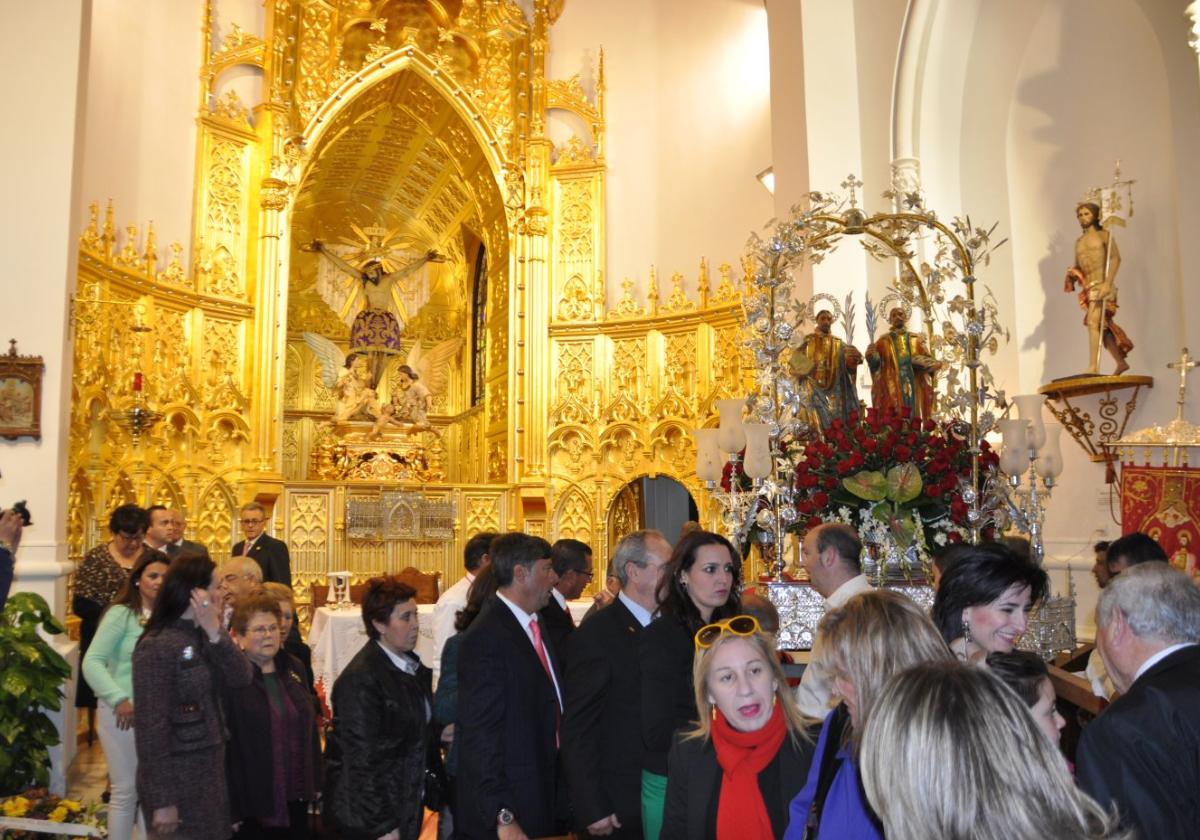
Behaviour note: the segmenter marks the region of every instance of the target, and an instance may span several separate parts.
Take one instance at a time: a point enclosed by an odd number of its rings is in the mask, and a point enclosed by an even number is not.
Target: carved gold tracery
[[[71,508],[68,539],[75,556],[102,538],[108,511],[120,501],[170,501],[186,514],[189,537],[206,543],[219,560],[237,538],[236,508],[253,498],[273,506],[273,531],[291,541],[298,585],[322,580],[328,568],[349,568],[360,576],[412,564],[456,581],[464,540],[479,529],[512,529],[591,540],[599,557],[611,550],[615,494],[639,475],[671,475],[696,493],[689,429],[710,416],[712,400],[743,391],[753,366],[743,362],[737,305],[741,272],[722,264],[715,290],[704,262],[695,283],[673,271],[661,301],[654,267],[643,294],[627,279],[614,307],[606,301],[604,59],[570,80],[544,78],[550,26],[563,4],[536,0],[529,20],[511,0],[269,0],[262,33],[206,16],[191,254],[175,241],[160,249],[154,228],[118,227],[113,207],[94,211],[81,239],[71,437]],[[434,400],[433,422],[441,437],[427,452],[440,477],[425,492],[456,505],[456,538],[448,543],[374,543],[345,537],[346,499],[379,493],[389,477],[333,482],[313,477],[334,401],[301,334],[310,330],[345,346],[349,331],[315,291],[315,258],[298,247],[316,236],[331,242],[376,222],[400,227],[408,243],[447,254],[429,303],[404,330],[402,352],[469,332],[476,242],[487,250],[484,397],[472,405],[468,349],[454,361],[448,389]],[[106,413],[129,404],[133,371],[145,371],[146,399],[165,416],[135,449]],[[228,83],[237,68],[261,75],[262,102],[243,102]],[[566,143],[551,144],[546,124],[561,118],[574,128]]]

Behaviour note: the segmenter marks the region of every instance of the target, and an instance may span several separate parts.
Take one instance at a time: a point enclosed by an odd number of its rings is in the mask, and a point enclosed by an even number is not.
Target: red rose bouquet
[[[929,546],[961,541],[969,532],[968,507],[960,495],[964,481],[969,484],[971,473],[971,454],[965,426],[912,417],[907,409],[900,413],[868,409],[864,418],[853,412],[848,423],[835,419],[822,438],[808,443],[792,457],[795,467],[796,509],[798,515],[790,530],[799,533],[824,522],[841,521],[854,527],[867,544],[891,540],[902,552],[915,545],[919,555],[927,555]],[[980,476],[999,461],[985,440],[980,442]]]

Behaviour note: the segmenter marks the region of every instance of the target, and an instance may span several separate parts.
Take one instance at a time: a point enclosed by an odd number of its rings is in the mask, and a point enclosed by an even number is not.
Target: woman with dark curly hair
[[[1028,559],[1023,559],[1000,543],[990,542],[977,545],[959,545],[947,552],[944,561],[948,569],[941,579],[932,610],[932,619],[957,657],[965,661],[981,660],[992,652],[1010,652],[1026,629],[1031,608],[1048,595],[1049,583],[1046,571]]]
[[[676,731],[694,726],[698,716],[692,676],[695,633],[705,625],[740,614],[741,557],[725,537],[699,529],[684,536],[676,546],[659,585],[660,616],[643,631],[639,654],[642,677],[642,730],[644,751],[642,795],[643,829],[647,840],[657,840],[661,829],[666,792],[668,756]]]
[[[114,509],[109,520],[110,540],[87,551],[74,573],[74,587],[71,611],[80,618],[80,657],[85,656],[98,627],[102,613],[130,578],[130,573],[145,548],[144,537],[149,523],[147,512],[136,504],[125,504]],[[97,703],[96,696],[85,675],[81,675],[76,686],[75,706],[95,710]]]
[[[333,719],[326,746],[324,821],[346,840],[407,840],[418,837],[423,816],[422,795],[429,743],[432,703],[432,673],[412,652],[419,636],[416,590],[392,576],[370,579],[362,604],[362,617],[369,640],[336,680],[331,694]]]

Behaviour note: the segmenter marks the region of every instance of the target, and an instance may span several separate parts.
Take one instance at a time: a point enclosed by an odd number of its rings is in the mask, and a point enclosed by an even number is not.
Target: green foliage
[[[38,630],[54,636],[66,630],[52,613],[46,601],[38,594],[24,592],[11,595],[0,615],[0,794],[16,793],[33,786],[45,786],[48,782],[50,765],[49,748],[59,743],[58,733],[46,712],[61,710],[64,683],[71,673],[69,665],[50,645]]]
[[[843,486],[857,498],[867,501],[876,502],[881,501],[887,497],[888,483],[884,475],[880,471],[864,470],[843,479]]]
[[[887,474],[887,499],[900,505],[909,502],[920,496],[923,488],[923,483],[920,472],[916,465],[910,462],[891,467]]]

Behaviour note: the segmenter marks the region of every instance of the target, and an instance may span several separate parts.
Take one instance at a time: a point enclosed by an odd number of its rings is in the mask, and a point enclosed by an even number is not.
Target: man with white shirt
[[[172,530],[169,541],[165,549],[168,555],[173,558],[184,553],[209,558],[208,549],[202,544],[184,538],[186,521],[181,510],[171,509],[170,513],[172,518]]]
[[[661,575],[671,556],[671,546],[659,531],[643,530],[628,534],[618,543],[611,564],[621,587],[612,604],[596,613],[569,636],[564,716],[562,727],[562,760],[577,836],[643,837],[640,804],[642,743],[641,736],[641,677],[638,655],[641,634],[658,608],[657,591]]]
[[[435,687],[440,675],[442,652],[447,640],[456,633],[455,622],[458,612],[465,608],[469,590],[479,571],[490,562],[489,549],[491,542],[498,534],[488,531],[476,534],[469,539],[464,549],[465,575],[453,585],[446,589],[438,599],[432,613],[432,623],[434,643],[433,660],[431,664]]]
[[[546,605],[556,578],[550,557],[551,547],[544,539],[521,533],[507,533],[493,539],[489,552],[498,590],[464,634],[458,658],[459,706],[456,729],[461,749],[455,827],[459,837],[513,840],[562,834],[567,811],[565,797],[560,798],[558,767],[559,726],[562,712],[561,673],[538,620],[538,611]]]
[[[843,605],[853,596],[873,589],[868,579],[862,574],[860,559],[862,544],[853,528],[841,523],[826,523],[809,530],[802,543],[801,552],[802,564],[808,573],[813,587],[825,599],[828,609],[835,609]],[[830,678],[814,663],[806,668],[796,689],[797,705],[805,715],[819,719],[825,717],[831,707],[832,684]]]
[[[260,565],[263,581],[277,582],[291,587],[290,555],[287,544],[266,534],[267,516],[265,508],[257,502],[249,502],[241,508],[239,521],[245,539],[232,546],[232,556],[248,556]]]
[[[1151,562],[1168,562],[1168,557],[1157,541],[1145,534],[1138,532],[1131,532],[1110,543],[1098,543],[1095,547],[1098,554],[1100,544],[1105,546],[1104,556],[1097,561],[1097,567],[1102,565],[1104,569],[1103,576],[1094,567],[1093,572],[1102,590],[1112,580],[1133,566]],[[1094,694],[1107,700],[1112,699],[1116,689],[1097,647],[1089,655],[1085,673],[1091,683]]]
[[[579,598],[594,574],[591,547],[579,540],[566,538],[554,543],[551,550],[552,565],[558,580],[550,593],[551,597],[546,606],[539,611],[540,620],[563,672],[567,670],[566,646],[568,637],[576,627],[567,602]]]
[[[163,505],[157,504],[146,508],[149,522],[145,532],[144,539],[145,544],[154,550],[166,553],[174,533],[174,516],[171,510]]]
[[[1097,646],[1120,697],[1084,729],[1077,756],[1077,780],[1081,788],[1106,808],[1116,804],[1124,826],[1138,830],[1138,836],[1158,840],[1195,838],[1200,818],[1200,715],[1200,591],[1188,576],[1162,562],[1148,562],[1124,570],[1102,591],[1096,610]]]

